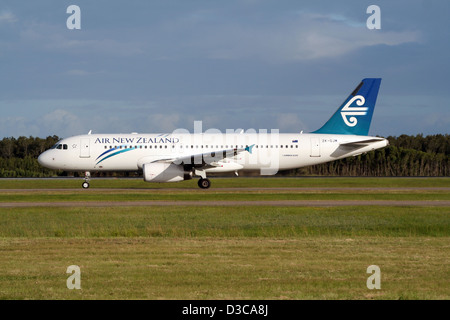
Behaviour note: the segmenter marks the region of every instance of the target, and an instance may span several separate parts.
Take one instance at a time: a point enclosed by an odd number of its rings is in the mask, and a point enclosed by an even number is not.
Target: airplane
[[[91,172],[110,171],[142,171],[144,182],[174,182],[188,180],[195,176],[199,177],[198,186],[203,189],[210,188],[211,182],[207,177],[207,173],[235,172],[236,176],[241,171],[259,170],[261,175],[272,175],[281,170],[286,170],[324,163],[352,156],[356,156],[367,152],[388,146],[388,140],[381,137],[368,136],[369,129],[379,90],[381,78],[364,78],[326,123],[319,129],[310,133],[280,133],[276,130],[258,132],[254,131],[225,133],[215,132],[190,133],[182,130],[176,130],[172,133],[162,134],[94,134],[90,131],[87,135],[80,135],[63,139],[38,157],[38,163],[47,168],[68,171],[85,171],[85,177],[81,187],[89,189]]]

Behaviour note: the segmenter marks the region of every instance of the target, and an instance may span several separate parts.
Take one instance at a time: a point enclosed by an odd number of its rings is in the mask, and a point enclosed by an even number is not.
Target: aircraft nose
[[[43,152],[40,156],[39,154],[38,160],[37,158],[39,164],[44,167],[49,167],[51,163],[51,159],[49,153],[47,152]]]

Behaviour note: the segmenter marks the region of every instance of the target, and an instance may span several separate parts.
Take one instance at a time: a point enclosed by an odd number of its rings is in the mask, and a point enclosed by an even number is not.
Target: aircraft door
[[[90,156],[90,139],[88,138],[82,138],[80,142],[80,158],[89,158]]]
[[[310,157],[319,157],[321,156],[320,147],[320,139],[318,138],[311,138],[311,152]]]

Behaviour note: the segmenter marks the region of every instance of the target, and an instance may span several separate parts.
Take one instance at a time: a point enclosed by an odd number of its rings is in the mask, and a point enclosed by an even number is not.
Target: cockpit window
[[[59,150],[63,149],[64,150],[68,150],[68,145],[66,144],[60,144],[58,143],[56,144],[50,148],[53,149],[59,149]]]

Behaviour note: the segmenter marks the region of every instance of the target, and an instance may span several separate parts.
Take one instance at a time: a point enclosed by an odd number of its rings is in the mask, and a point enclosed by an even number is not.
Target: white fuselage
[[[144,164],[165,160],[175,159],[192,156],[192,164],[201,164],[205,154],[209,154],[209,161],[214,165],[203,168],[205,172],[230,172],[244,170],[260,170],[262,174],[274,174],[280,170],[292,169],[331,161],[360,154],[387,146],[387,140],[368,136],[328,134],[279,134],[267,133],[261,134],[255,133],[211,134],[93,134],[76,136],[61,140],[56,147],[46,151],[39,158],[39,162],[47,168],[69,171],[136,171],[141,169]],[[249,148],[244,152],[235,153],[231,156],[214,158],[218,153],[234,148],[238,149]],[[348,147],[354,141],[375,140],[364,145]]]

